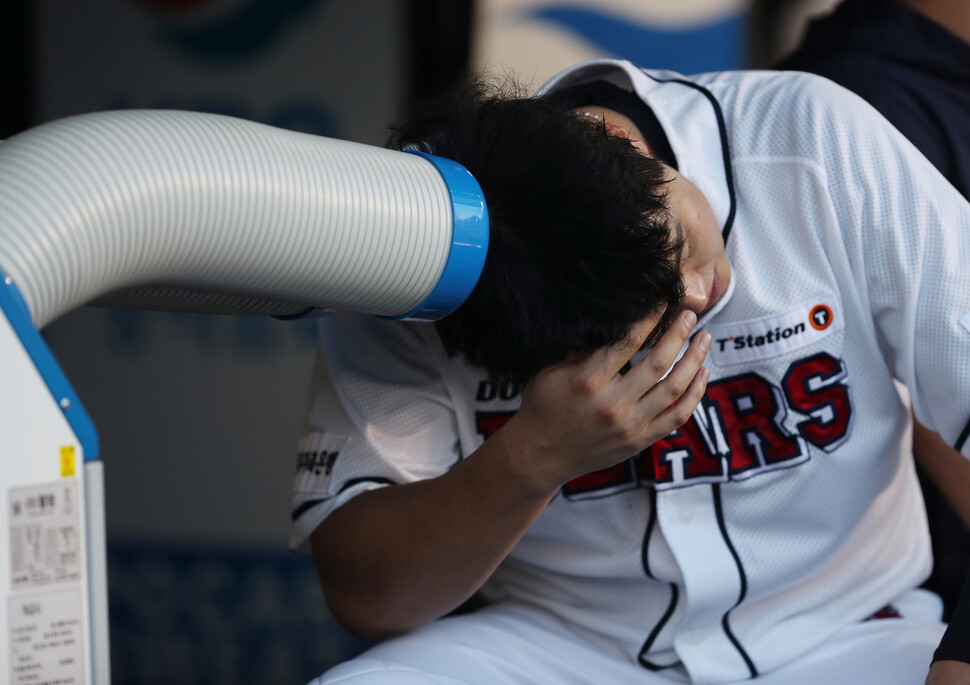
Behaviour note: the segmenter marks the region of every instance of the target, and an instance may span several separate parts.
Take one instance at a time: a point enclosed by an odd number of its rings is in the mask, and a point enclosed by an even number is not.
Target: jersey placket
[[[700,683],[722,680],[730,673],[731,679],[755,676],[753,665],[730,629],[730,613],[742,598],[746,588],[739,561],[728,536],[719,501],[721,484],[674,489],[658,493],[657,512],[659,526],[680,568],[683,578],[684,615],[675,629],[674,640],[675,650],[694,681]]]

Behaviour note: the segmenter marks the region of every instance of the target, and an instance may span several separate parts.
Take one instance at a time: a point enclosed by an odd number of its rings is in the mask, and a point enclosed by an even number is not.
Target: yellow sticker
[[[75,446],[65,446],[60,449],[61,463],[61,473],[62,477],[75,476]]]

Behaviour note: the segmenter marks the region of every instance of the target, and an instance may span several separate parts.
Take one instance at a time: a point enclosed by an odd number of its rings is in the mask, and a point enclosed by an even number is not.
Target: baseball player
[[[595,285],[626,273],[587,273],[585,257],[554,241],[535,264],[564,263],[547,287],[526,261],[509,270],[492,247],[481,282],[467,304],[437,327],[343,314],[324,321],[295,486],[292,545],[314,554],[327,602],[340,621],[365,638],[394,637],[322,676],[320,683],[719,683],[750,679],[770,684],[922,682],[943,632],[938,598],[918,588],[932,566],[923,508],[908,446],[911,419],[893,386],[894,376],[909,386],[916,417],[966,454],[970,402],[970,207],[881,116],[848,91],[810,75],[737,72],[691,77],[601,59],[566,70],[540,92],[569,119],[587,125],[595,137],[581,173],[598,189],[633,182],[593,153],[626,139],[639,155],[661,164],[651,235],[664,227],[672,257],[658,241],[657,260],[672,259],[681,276],[674,307],[663,297],[638,311],[639,290],[614,290],[603,316],[628,303],[635,317],[618,337],[590,338],[585,330],[563,329],[564,348],[534,338],[590,303],[571,278]],[[439,126],[397,141],[458,160],[478,178],[489,202],[493,231],[544,231],[543,215],[526,213],[509,229],[504,207],[559,181],[561,169],[504,182],[517,164],[496,171],[495,158],[503,155],[542,165],[566,140],[541,117],[484,125],[503,110],[489,100],[476,109],[460,101],[436,113]],[[595,199],[579,185],[549,194],[576,216]],[[610,220],[591,217],[588,252],[603,252]],[[476,612],[441,618],[478,590],[486,605]],[[505,319],[527,321],[490,357]],[[539,288],[550,310],[521,310]],[[622,249],[609,256],[624,265]]]

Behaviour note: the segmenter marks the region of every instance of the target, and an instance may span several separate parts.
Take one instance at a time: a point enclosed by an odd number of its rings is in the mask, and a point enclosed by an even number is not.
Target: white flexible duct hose
[[[0,268],[20,292],[38,329],[75,307],[114,291],[141,286],[164,286],[216,294],[238,294],[310,308],[348,310],[398,317],[438,318],[459,305],[475,285],[484,260],[487,242],[487,213],[480,190],[468,172],[452,162],[284,130],[229,117],[189,112],[142,110],[79,115],[33,128],[0,144]]]

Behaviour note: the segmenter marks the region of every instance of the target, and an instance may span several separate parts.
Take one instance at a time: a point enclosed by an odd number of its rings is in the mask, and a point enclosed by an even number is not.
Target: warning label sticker
[[[10,685],[35,685],[39,683],[65,685],[80,685],[84,678],[82,619],[80,590],[68,590],[33,595],[20,595],[9,598],[8,607],[10,646]]]
[[[81,578],[80,508],[77,480],[71,479],[47,484],[11,488],[8,492],[8,503],[10,538],[11,589],[19,590],[70,582],[79,582]]]

